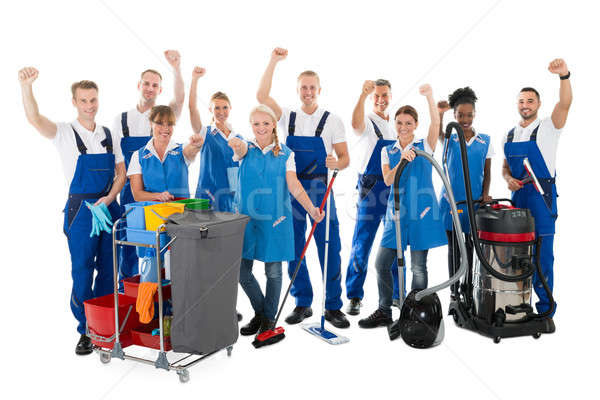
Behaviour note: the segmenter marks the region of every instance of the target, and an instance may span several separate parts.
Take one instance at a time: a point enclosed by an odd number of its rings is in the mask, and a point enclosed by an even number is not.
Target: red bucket
[[[88,334],[93,344],[105,348],[112,348],[115,340],[115,323],[114,300],[114,294],[111,294],[84,301],[84,306],[87,323]],[[118,294],[118,304],[119,302],[118,314],[120,333],[120,342],[124,348],[131,344],[131,330],[140,325],[139,316],[136,310],[136,299],[122,294]]]
[[[131,277],[123,279],[124,291],[125,296],[131,297],[137,299],[138,292],[141,278],[139,274]],[[162,289],[163,299],[165,301],[171,298],[171,285],[169,284],[167,285],[163,285]],[[165,277],[165,270],[161,268],[161,277]],[[154,301],[158,303],[158,293],[156,293],[154,297]]]
[[[131,334],[132,336],[133,344],[141,346],[159,350],[160,348],[160,335],[152,335],[152,331],[157,328],[159,328],[158,320],[154,320],[148,324],[142,325],[132,330]],[[164,350],[169,351],[172,349],[170,341],[170,336],[164,336]]]

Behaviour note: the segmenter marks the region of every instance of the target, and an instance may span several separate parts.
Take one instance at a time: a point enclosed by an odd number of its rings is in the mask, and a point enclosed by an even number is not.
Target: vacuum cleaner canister
[[[433,347],[441,343],[444,337],[444,329],[442,309],[441,303],[436,293],[425,296],[420,301],[416,301],[415,294],[421,290],[415,290],[411,291],[404,301],[402,307],[399,322],[400,333],[405,343],[412,347],[419,348],[426,348]]]

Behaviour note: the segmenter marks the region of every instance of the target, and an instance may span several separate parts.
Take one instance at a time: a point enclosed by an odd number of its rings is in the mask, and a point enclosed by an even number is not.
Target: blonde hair
[[[230,108],[231,108],[231,102],[229,98],[224,92],[218,91],[217,91],[210,97],[210,101],[211,103],[215,100],[223,100],[227,102]],[[212,123],[214,123],[215,122],[214,118],[214,114],[212,118]]]
[[[319,75],[315,72],[311,70],[305,70],[298,75],[297,82],[299,82],[300,81],[302,77],[315,77],[320,88],[320,80]]]
[[[162,82],[162,75],[157,71],[153,69],[145,69],[140,75],[140,79],[143,79],[144,74],[149,73],[151,73],[157,75],[160,79]]]
[[[257,106],[252,109],[249,115],[249,119],[252,124],[252,115],[261,112],[269,115],[271,118],[274,126],[272,134],[273,140],[275,144],[273,151],[274,155],[278,157],[280,150],[281,152],[281,147],[279,143],[277,132],[277,119],[276,115],[273,110],[269,107],[261,104]]]

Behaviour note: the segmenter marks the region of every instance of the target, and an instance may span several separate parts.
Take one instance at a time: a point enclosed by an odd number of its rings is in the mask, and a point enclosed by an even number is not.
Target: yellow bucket
[[[144,211],[146,227],[146,230],[154,231],[161,225],[166,222],[166,219],[171,215],[177,213],[183,213],[186,204],[180,203],[174,203],[168,202],[166,203],[161,203],[148,206],[144,206]]]

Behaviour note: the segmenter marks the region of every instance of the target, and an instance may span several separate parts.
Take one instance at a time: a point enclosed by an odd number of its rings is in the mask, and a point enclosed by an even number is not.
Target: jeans
[[[249,299],[256,315],[261,315],[273,321],[276,315],[279,301],[282,284],[282,262],[269,262],[265,263],[265,273],[267,278],[266,285],[266,293],[264,296],[252,270],[254,260],[250,260],[242,258],[240,269],[240,275],[239,282]]]
[[[391,314],[391,310],[393,289],[393,285],[391,268],[397,256],[397,250],[384,247],[380,247],[377,256],[375,264],[377,272],[377,279],[379,295],[379,309],[388,314]],[[410,255],[412,276],[411,289],[423,289],[427,287],[427,258],[428,250],[410,250]]]

